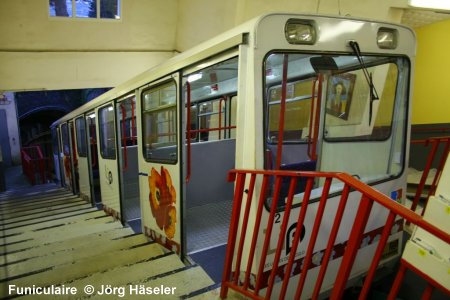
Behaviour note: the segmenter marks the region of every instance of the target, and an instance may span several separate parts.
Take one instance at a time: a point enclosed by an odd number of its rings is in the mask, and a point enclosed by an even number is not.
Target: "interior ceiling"
[[[437,12],[429,10],[411,9],[404,9],[404,11],[401,22],[403,24],[415,28],[450,19],[450,12]]]

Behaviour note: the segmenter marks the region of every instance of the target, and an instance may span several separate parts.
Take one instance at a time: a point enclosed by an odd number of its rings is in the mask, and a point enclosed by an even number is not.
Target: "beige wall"
[[[172,52],[0,52],[0,90],[14,91],[33,90],[49,90],[95,88],[100,87],[113,87],[173,56]]]
[[[0,0],[0,91],[70,89],[114,86],[147,69],[173,56],[177,51],[182,52],[208,39],[260,14],[277,11],[349,15],[394,21],[400,21],[402,11],[391,7],[405,7],[408,0],[220,0],[122,0],[122,19],[118,21],[68,18],[50,18],[48,11],[48,0]]]
[[[0,90],[26,90],[84,88],[114,86],[174,55],[178,0],[122,0],[122,19],[118,21],[114,20],[105,20],[66,18],[50,18],[48,10],[48,0],[0,0]]]

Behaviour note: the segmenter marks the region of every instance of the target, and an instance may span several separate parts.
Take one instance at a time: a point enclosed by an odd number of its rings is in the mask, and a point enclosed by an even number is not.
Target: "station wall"
[[[412,124],[445,124],[450,125],[450,86],[449,82],[450,58],[450,40],[449,36],[450,28],[450,20],[448,20],[417,28],[416,31],[418,43],[416,62],[416,70],[415,74],[412,113]]]
[[[147,69],[173,56],[175,52],[175,40],[178,0],[143,0],[121,1],[121,20],[56,17],[49,17],[49,0],[1,0],[0,5],[0,91],[46,90],[106,87],[114,86]]]

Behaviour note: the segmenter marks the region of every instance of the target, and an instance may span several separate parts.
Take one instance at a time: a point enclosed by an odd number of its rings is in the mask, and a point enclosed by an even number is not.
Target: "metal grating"
[[[193,253],[227,243],[229,224],[231,218],[232,202],[230,201],[226,201],[222,202],[212,203],[187,209],[187,215],[185,219],[186,223],[187,241],[187,253]]]

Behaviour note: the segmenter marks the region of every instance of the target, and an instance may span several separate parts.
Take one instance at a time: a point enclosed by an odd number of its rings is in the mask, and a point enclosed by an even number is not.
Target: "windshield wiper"
[[[370,94],[369,121],[369,125],[371,124],[373,105],[373,101],[378,100],[379,100],[379,97],[375,87],[373,83],[372,77],[372,73],[369,73],[366,67],[360,51],[359,44],[355,41],[349,41],[349,45],[352,49],[359,62],[365,76],[365,77],[370,89]]]

